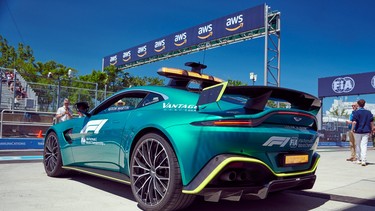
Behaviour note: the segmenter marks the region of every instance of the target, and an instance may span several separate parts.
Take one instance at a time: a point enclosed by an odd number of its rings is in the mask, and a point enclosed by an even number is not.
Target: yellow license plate
[[[309,158],[308,155],[285,155],[284,162],[287,165],[297,164],[301,164],[308,163]]]

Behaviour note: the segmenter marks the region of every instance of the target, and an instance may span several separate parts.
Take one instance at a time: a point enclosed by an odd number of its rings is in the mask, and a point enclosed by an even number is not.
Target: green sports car
[[[76,108],[85,115],[81,118],[77,118],[54,125],[46,132],[43,163],[48,176],[57,177],[65,175],[73,170],[129,184],[140,207],[145,210],[176,210],[189,206],[197,195],[203,196],[206,201],[233,200],[237,201],[244,197],[265,199],[268,193],[288,189],[309,189],[313,187],[316,178],[315,173],[319,159],[316,149],[318,143],[317,120],[315,116],[320,109],[321,103],[319,99],[306,93],[284,88],[264,86],[229,86],[218,78],[201,73],[197,64],[191,71],[169,68],[161,68],[157,73],[170,79],[168,86],[145,86],[128,88],[114,94],[90,111],[86,102],[77,103]]]

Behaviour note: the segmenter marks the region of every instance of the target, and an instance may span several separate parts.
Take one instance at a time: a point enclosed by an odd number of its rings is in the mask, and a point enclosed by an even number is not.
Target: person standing
[[[352,126],[353,116],[354,112],[357,110],[358,106],[358,104],[357,103],[353,103],[352,106],[352,112],[349,117],[349,121],[348,119],[346,122],[348,125],[349,130],[348,132],[350,144],[351,157],[345,160],[350,161],[356,161],[356,151],[355,146],[356,148],[354,134],[352,130]]]
[[[361,166],[365,166],[367,165],[366,160],[367,146],[370,135],[374,129],[373,120],[373,116],[371,112],[365,109],[364,108],[366,102],[362,99],[361,99],[357,101],[357,103],[359,108],[357,110],[353,115],[352,129],[354,133],[356,149],[356,153],[357,163],[363,165]]]
[[[57,123],[65,121],[71,119],[73,115],[72,111],[69,107],[70,101],[69,103],[69,99],[65,98],[64,101],[64,105],[57,110],[56,114],[55,118],[56,116]]]

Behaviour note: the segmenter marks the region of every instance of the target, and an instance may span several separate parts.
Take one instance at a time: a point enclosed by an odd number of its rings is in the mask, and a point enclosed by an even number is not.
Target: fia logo
[[[349,77],[342,77],[344,78],[338,77],[340,78],[336,78],[332,83],[332,90],[337,93],[346,93],[350,92],[354,89],[355,85],[355,82],[353,78]]]
[[[371,84],[374,89],[375,87],[375,75],[374,75],[371,80]]]
[[[291,148],[296,148],[298,145],[298,138],[294,137],[290,139],[290,143],[289,144]]]

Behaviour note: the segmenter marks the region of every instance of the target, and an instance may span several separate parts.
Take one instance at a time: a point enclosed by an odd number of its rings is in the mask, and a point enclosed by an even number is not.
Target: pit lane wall
[[[17,110],[5,109],[1,111],[0,118],[0,150],[16,150],[39,149],[43,149],[43,139],[44,135],[47,130],[53,123],[53,118],[56,114],[52,112],[39,112],[27,110]]]

